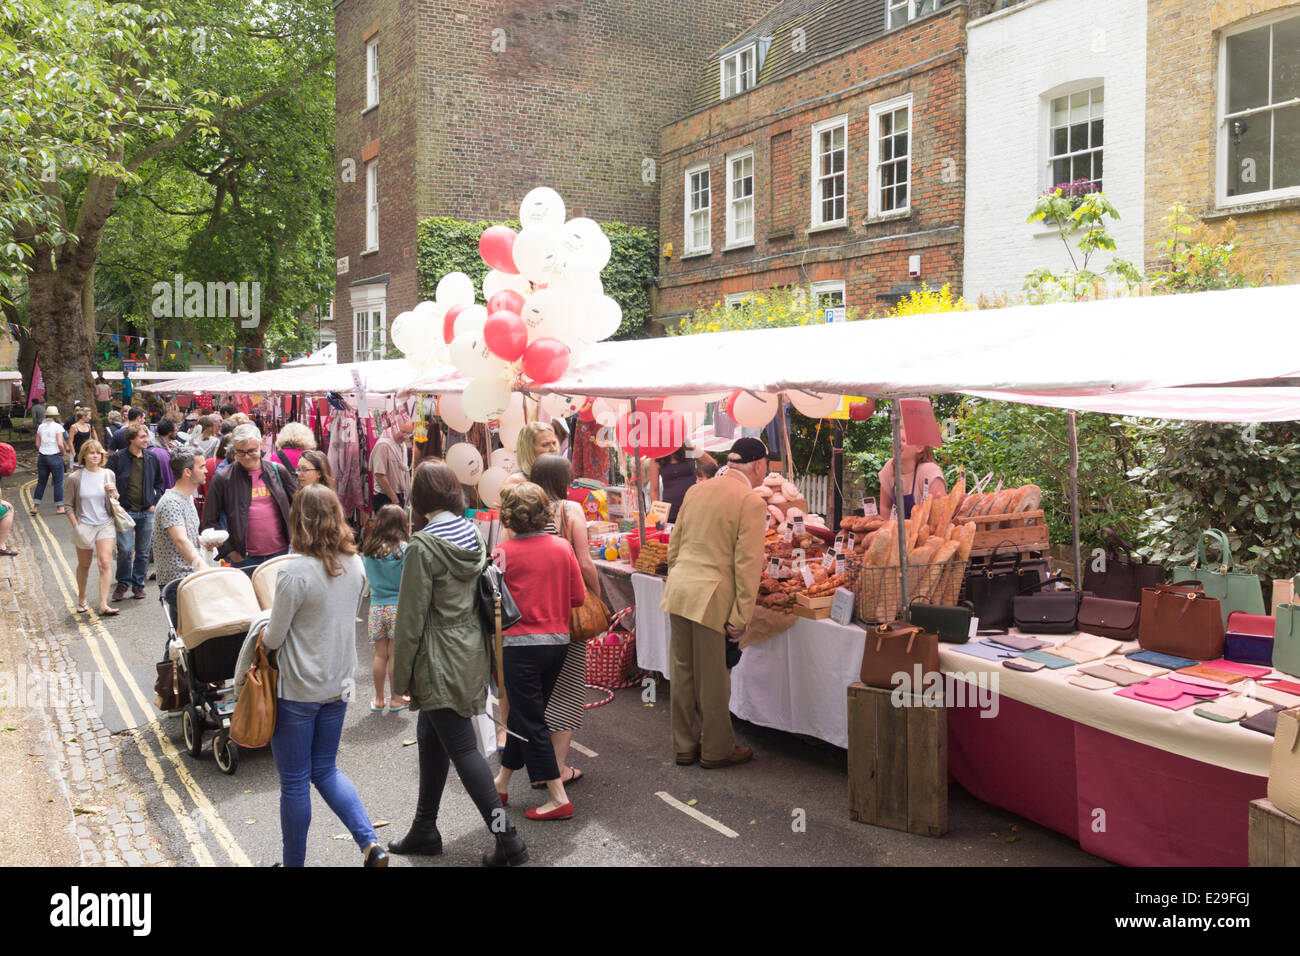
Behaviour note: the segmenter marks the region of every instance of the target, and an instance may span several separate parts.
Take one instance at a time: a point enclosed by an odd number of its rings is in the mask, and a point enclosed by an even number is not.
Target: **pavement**
[[[153,583],[147,600],[124,600],[119,618],[73,614],[75,557],[69,524],[46,503],[39,518],[29,518],[26,503],[34,474],[22,469],[5,483],[4,497],[17,505],[16,558],[0,558],[0,578],[9,577],[0,647],[0,676],[35,673],[51,692],[26,696],[0,709],[0,864],[173,865],[267,865],[279,859],[278,782],[269,750],[242,751],[235,775],[221,774],[208,747],[197,761],[184,752],[179,721],[154,710],[152,685],[167,631]],[[751,765],[714,771],[674,765],[670,738],[667,682],[619,691],[612,702],[589,710],[569,760],[587,775],[569,791],[577,812],[571,821],[542,823],[523,820],[523,809],[545,802],[520,774],[512,786],[509,812],[528,844],[533,864],[599,866],[645,865],[1106,866],[1070,839],[977,800],[954,783],[949,787],[949,833],[938,840],[856,823],[848,816],[846,751],[737,720],[737,739],[757,752]],[[414,714],[370,714],[371,680],[363,611],[357,622],[357,701],[348,709],[338,763],[355,784],[383,842],[404,833],[415,807],[417,772]],[[491,841],[455,774],[450,775],[439,818],[446,854],[432,860],[394,857],[392,867],[475,865]],[[357,865],[361,856],[342,825],[314,791],[307,859],[311,865]]]

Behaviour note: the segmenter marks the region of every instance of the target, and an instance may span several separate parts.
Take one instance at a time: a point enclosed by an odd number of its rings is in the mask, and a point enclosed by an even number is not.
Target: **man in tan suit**
[[[691,488],[686,494],[671,537],[668,559],[669,573],[661,608],[670,613],[671,635],[670,669],[672,730],[677,763],[713,769],[747,762],[753,755],[751,748],[735,745],[729,710],[730,675],[726,665],[726,640],[737,641],[747,626],[756,601],[764,556],[766,509],[763,499],[752,491],[768,473],[767,449],[757,438],[741,438],[732,446],[726,471]]]

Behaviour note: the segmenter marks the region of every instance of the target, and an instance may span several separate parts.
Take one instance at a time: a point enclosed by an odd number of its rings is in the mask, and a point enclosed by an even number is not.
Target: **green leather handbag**
[[[1280,604],[1275,610],[1275,638],[1273,647],[1272,664],[1275,669],[1294,676],[1300,676],[1300,604]],[[1293,586],[1300,586],[1300,574],[1293,578]]]
[[[962,602],[962,606],[952,606],[932,605],[914,602],[909,607],[909,622],[920,627],[925,631],[937,634],[939,641],[949,643],[964,643],[968,640],[973,613],[973,606],[968,602]]]
[[[1196,561],[1189,566],[1175,567],[1173,574],[1173,583],[1194,580],[1202,584],[1205,595],[1219,601],[1225,627],[1229,615],[1233,610],[1253,614],[1265,614],[1261,578],[1255,574],[1235,571],[1227,534],[1217,529],[1209,529],[1203,533],[1198,543]],[[1219,546],[1222,563],[1215,567],[1208,565],[1206,554],[1206,538]]]

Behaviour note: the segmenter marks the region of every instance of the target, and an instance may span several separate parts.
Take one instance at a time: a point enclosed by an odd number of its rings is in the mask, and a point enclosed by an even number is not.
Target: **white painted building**
[[[963,296],[973,301],[983,295],[1020,294],[1025,274],[1045,265],[1058,273],[1071,268],[1070,258],[1054,226],[1025,223],[1039,195],[1056,184],[1082,178],[1097,181],[1122,218],[1108,228],[1117,245],[1116,255],[1143,268],[1147,0],[1028,0],[968,23],[967,92],[967,152]],[[1111,260],[1108,253],[1098,252],[1088,264],[1097,273]]]

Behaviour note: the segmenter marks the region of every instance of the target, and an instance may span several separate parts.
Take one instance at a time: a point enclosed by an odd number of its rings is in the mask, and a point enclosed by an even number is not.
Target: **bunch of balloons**
[[[470,382],[459,400],[459,409],[473,423],[502,419],[518,397],[522,428],[522,397],[513,392],[514,384],[543,385],[562,377],[594,343],[614,335],[622,323],[622,309],[605,293],[599,277],[611,257],[611,244],[597,223],[585,217],[566,221],[564,201],[554,190],[541,186],[527,193],[520,207],[520,232],[501,226],[488,227],[479,238],[479,253],[490,269],[483,281],[482,294],[487,306],[477,304],[473,281],[463,273],[449,273],[438,282],[434,302],[424,302],[393,320],[391,339],[422,372],[448,361]]]

